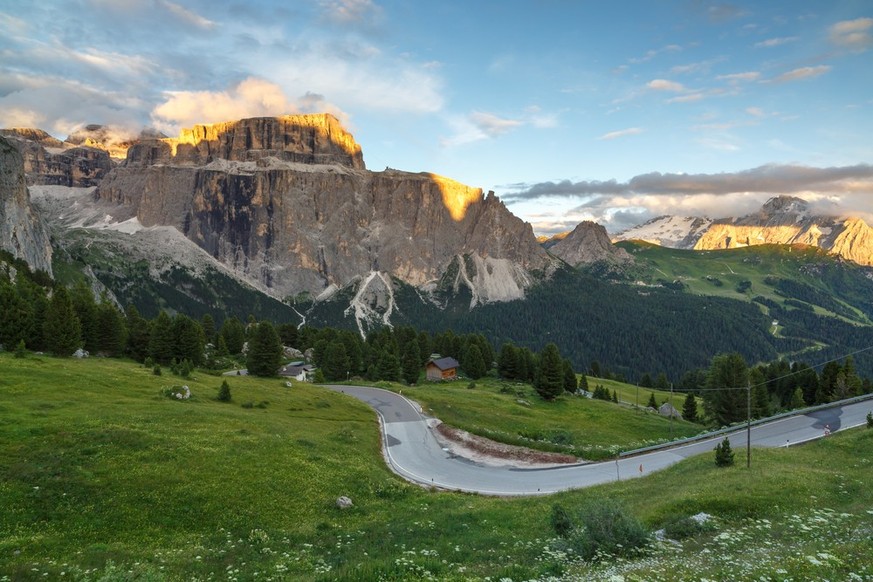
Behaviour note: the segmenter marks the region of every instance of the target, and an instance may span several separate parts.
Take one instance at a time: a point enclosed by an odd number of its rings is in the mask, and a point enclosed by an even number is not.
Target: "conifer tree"
[[[545,347],[540,357],[540,363],[535,386],[536,390],[541,397],[546,400],[553,400],[563,392],[563,361],[556,345],[550,342]]]
[[[376,375],[378,380],[393,381],[398,381],[400,378],[401,365],[399,357],[394,352],[389,349],[384,349],[379,354],[376,366]]]
[[[486,374],[486,365],[482,353],[478,344],[471,342],[468,345],[464,355],[463,369],[469,377],[475,380],[480,378]]]
[[[92,353],[97,353],[99,349],[97,305],[93,291],[83,280],[75,285],[70,292],[70,297],[76,314],[80,322],[82,347],[86,350]]]
[[[173,321],[167,313],[162,310],[152,322],[149,337],[149,356],[156,362],[163,364],[169,364],[175,356],[175,339],[173,333]]]
[[[686,396],[683,406],[682,415],[684,419],[690,422],[697,422],[697,401],[693,393],[689,392]]]
[[[403,379],[410,385],[416,383],[421,372],[421,358],[419,352],[419,344],[416,338],[416,341],[411,341],[406,344],[403,351],[402,366],[402,371]]]
[[[798,386],[793,393],[791,401],[789,405],[790,409],[797,409],[805,407],[806,405],[804,398],[803,390]]]
[[[512,344],[507,342],[502,345],[498,358],[498,373],[501,378],[509,380],[513,380],[518,378],[518,357],[516,347]]]
[[[218,392],[217,399],[222,402],[230,402],[232,398],[230,388],[226,380],[224,380],[221,385]]]
[[[573,394],[577,392],[578,388],[578,380],[572,365],[569,359],[564,359],[563,362],[564,386],[564,391]]]
[[[225,341],[229,354],[236,355],[241,353],[246,339],[246,333],[245,328],[240,320],[235,317],[231,317],[224,320],[220,333]]]
[[[56,356],[70,356],[82,345],[81,326],[74,309],[72,301],[65,287],[59,285],[54,291],[46,313],[46,317],[44,325],[44,341],[49,351]]]
[[[659,408],[658,407],[657,402],[655,398],[654,392],[650,392],[650,396],[647,405],[647,407],[655,409]]]
[[[200,324],[203,334],[204,342],[207,344],[211,343],[214,345],[215,341],[216,331],[215,321],[211,314],[207,313],[201,317]]]
[[[105,296],[97,308],[97,351],[107,356],[114,357],[121,355],[124,350],[126,335],[126,330],[122,316],[116,307]]]
[[[715,462],[717,466],[722,467],[730,466],[734,464],[734,455],[728,437],[725,437],[721,443],[715,448]]]
[[[129,304],[126,309],[127,347],[127,353],[134,359],[141,362],[145,360],[149,355],[150,335],[150,330],[148,321],[142,317],[137,309],[133,304]]]
[[[349,372],[349,363],[346,351],[345,345],[339,338],[329,342],[324,342],[324,353],[319,360],[319,366],[322,370],[326,381],[338,381],[347,379]]]
[[[737,353],[716,355],[712,360],[707,378],[707,391],[704,403],[710,417],[720,426],[727,425],[745,419],[747,415],[746,404],[746,389],[749,382],[749,372],[745,361],[741,355]]]
[[[182,314],[177,314],[173,320],[172,330],[175,341],[174,350],[174,356],[181,359],[190,361],[193,366],[201,365],[203,361],[204,347],[205,344],[203,331],[198,322],[187,316]]]
[[[282,349],[277,332],[271,323],[264,321],[251,326],[249,342],[249,348],[247,353],[246,362],[249,373],[256,376],[268,377],[276,375],[281,364]]]

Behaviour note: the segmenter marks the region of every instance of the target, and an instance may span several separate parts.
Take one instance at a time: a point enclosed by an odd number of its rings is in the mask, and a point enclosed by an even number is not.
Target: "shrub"
[[[867,428],[873,428],[873,411],[867,413],[866,418],[866,424]]]
[[[23,339],[21,339],[16,346],[14,352],[14,358],[24,358],[27,354],[26,347],[25,343]]]
[[[231,392],[228,384],[225,379],[220,386],[218,394],[217,399],[222,402],[231,402]]]
[[[722,467],[730,466],[734,464],[734,454],[731,448],[729,439],[726,436],[721,443],[715,447],[715,461],[717,466]]]
[[[673,519],[664,525],[664,532],[667,537],[677,541],[692,537],[704,532],[713,530],[713,526],[704,521],[688,516]]]
[[[153,375],[160,376],[162,375],[162,371],[160,365],[155,365],[153,368]]]
[[[581,508],[577,517],[578,523],[574,522],[569,541],[576,553],[587,560],[598,559],[605,556],[625,556],[634,554],[648,543],[649,539],[648,533],[640,522],[615,501],[603,499],[590,502]]]
[[[552,506],[551,521],[551,525],[557,535],[564,538],[569,537],[575,529],[572,517],[568,511],[563,506],[556,504]]]
[[[181,386],[175,385],[174,386],[162,388],[162,394],[170,399],[179,400],[189,400],[191,396],[190,388],[186,385]]]

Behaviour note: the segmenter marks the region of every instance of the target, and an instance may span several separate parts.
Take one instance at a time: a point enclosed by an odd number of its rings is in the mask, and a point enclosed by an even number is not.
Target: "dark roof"
[[[433,359],[428,363],[432,363],[437,366],[440,370],[444,371],[453,368],[459,367],[459,363],[454,358],[450,357],[444,357],[439,359],[433,360]]]

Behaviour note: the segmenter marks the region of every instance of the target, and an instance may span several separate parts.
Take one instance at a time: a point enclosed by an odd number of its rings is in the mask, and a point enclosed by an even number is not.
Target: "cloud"
[[[863,50],[872,45],[873,45],[873,35],[871,35],[871,29],[873,29],[873,18],[859,18],[852,20],[839,22],[833,25],[829,29],[829,40],[835,44],[857,50]]]
[[[611,140],[631,135],[641,134],[644,130],[638,127],[633,127],[625,129],[611,132],[604,134],[597,138],[599,140]]]
[[[705,94],[701,92],[696,92],[671,98],[666,101],[669,103],[681,103],[694,102],[702,100],[705,96]]]
[[[503,196],[506,201],[531,200],[546,197],[570,198],[601,194],[628,195],[678,195],[701,194],[724,195],[753,192],[762,193],[791,194],[816,190],[834,193],[868,193],[873,191],[873,165],[863,164],[852,166],[819,168],[807,166],[770,164],[739,172],[711,174],[683,174],[655,172],[636,176],[627,182],[606,181],[546,182],[530,185],[519,185],[517,190]]]
[[[768,39],[754,44],[755,48],[770,48],[794,42],[800,39],[798,37],[783,37],[779,38],[774,38]]]
[[[766,114],[762,108],[756,107],[746,107],[745,112],[754,117],[760,118],[765,116]]]
[[[658,55],[666,53],[678,52],[682,50],[681,46],[673,44],[657,49],[648,50],[643,57],[633,58],[629,59],[629,62],[633,64],[638,64],[650,61]]]
[[[662,79],[655,79],[646,84],[649,89],[659,91],[682,92],[687,89],[680,83]]]
[[[497,137],[504,134],[523,124],[518,120],[501,118],[491,113],[477,111],[470,114],[469,119],[479,130],[489,137]]]
[[[767,165],[740,172],[713,174],[664,174],[655,172],[636,176],[627,182],[608,181],[550,182],[528,185],[514,185],[514,190],[500,197],[508,204],[543,199],[563,199],[578,200],[579,204],[562,217],[533,224],[537,232],[558,232],[559,225],[593,219],[614,234],[660,215],[700,216],[702,208],[710,218],[745,215],[755,211],[767,200],[776,195],[798,196],[808,201],[816,213],[827,215],[858,215],[866,219],[873,215],[873,165],[861,164],[853,166],[819,168],[793,165]]]
[[[213,29],[216,25],[216,23],[177,4],[168,0],[157,0],[157,4],[167,10],[178,19],[188,24],[207,30]]]
[[[789,71],[778,76],[773,79],[773,82],[788,82],[813,78],[824,74],[830,71],[832,67],[828,65],[817,65],[819,66],[803,67]]]
[[[380,7],[375,4],[372,0],[320,0],[319,4],[325,17],[332,22],[343,25],[364,23],[379,16],[381,11]]]
[[[339,108],[325,101],[322,95],[309,92],[296,101],[289,100],[280,86],[264,79],[250,77],[225,91],[187,91],[167,92],[165,101],[152,110],[152,120],[156,127],[168,133],[176,133],[179,128],[205,123],[213,123],[253,117],[276,116],[302,112],[325,111],[333,113],[342,120],[347,117]]]
[[[732,84],[747,81],[755,81],[759,79],[761,75],[760,72],[754,71],[747,71],[749,72],[736,73],[717,76],[716,79],[719,80],[727,81]]]

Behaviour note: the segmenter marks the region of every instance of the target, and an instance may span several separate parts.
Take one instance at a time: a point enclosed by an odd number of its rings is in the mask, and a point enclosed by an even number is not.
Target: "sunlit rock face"
[[[14,256],[25,260],[33,270],[41,270],[51,274],[51,249],[48,228],[31,206],[25,180],[24,161],[17,147],[11,140],[0,136],[0,248],[9,252]]]
[[[589,221],[584,221],[568,234],[559,238],[549,249],[551,253],[573,266],[588,264],[599,261],[609,261],[621,263],[633,261],[631,257],[624,249],[616,248],[611,242],[606,230],[602,225]]]
[[[85,146],[77,147],[52,137],[42,130],[26,129],[5,129],[0,131],[19,152],[22,156],[27,185],[55,185],[75,187],[94,187],[113,167],[107,151],[93,147]]]
[[[714,221],[693,247],[699,250],[724,249],[763,244],[801,244],[817,246],[831,253],[864,265],[873,265],[873,232],[863,220],[856,218],[817,216],[811,214],[807,203],[803,199],[781,196],[769,200],[760,211],[741,218]]]
[[[496,196],[439,176],[390,170],[374,172],[365,170],[360,147],[331,115],[309,115],[251,119],[186,129],[179,138],[143,141],[129,148],[126,161],[103,179],[94,195],[101,201],[127,207],[144,226],[172,225],[221,262],[282,296],[307,292],[315,296],[332,287],[342,287],[378,271],[423,288],[441,277],[456,256],[472,256],[482,265],[470,282],[480,303],[520,298],[533,280],[531,272],[547,272],[552,261],[536,242],[531,227],[510,213]]]

